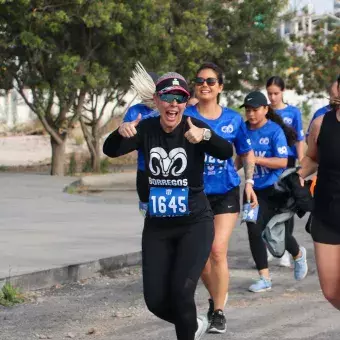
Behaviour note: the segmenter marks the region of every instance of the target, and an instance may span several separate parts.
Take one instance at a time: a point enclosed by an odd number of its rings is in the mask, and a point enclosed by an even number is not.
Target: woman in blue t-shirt
[[[208,318],[211,322],[208,332],[215,333],[226,333],[226,321],[223,311],[227,299],[229,279],[227,257],[227,250],[232,231],[236,224],[240,209],[240,198],[239,187],[241,180],[235,169],[232,158],[225,162],[206,154],[204,172],[204,190],[209,200],[214,216],[215,237],[211,253],[202,275],[202,279],[210,294]],[[241,156],[244,163],[245,175],[245,190],[249,201],[256,207],[257,199],[253,190],[254,155],[244,122],[240,114],[235,111],[219,105],[218,100],[223,88],[223,74],[221,69],[213,63],[205,63],[197,70],[195,81],[195,95],[198,100],[196,105],[188,107],[183,114],[204,121],[214,132],[234,144],[237,154]]]
[[[245,97],[244,104],[240,107],[245,107],[248,132],[255,155],[254,189],[258,199],[259,207],[258,217],[256,223],[247,223],[248,232],[250,247],[255,263],[260,275],[260,279],[250,286],[249,290],[253,292],[263,292],[271,289],[272,284],[269,272],[266,248],[265,244],[262,238],[262,233],[270,219],[276,214],[276,209],[279,207],[273,198],[274,184],[287,166],[288,150],[287,139],[289,146],[293,144],[296,138],[296,134],[294,130],[284,124],[281,118],[268,106],[266,97],[260,92],[252,92]],[[307,275],[306,248],[300,247],[286,227],[286,249],[292,256],[294,260],[294,275],[296,280],[301,280]],[[239,164],[238,159],[235,163]]]
[[[297,135],[296,143],[288,148],[288,160],[287,167],[292,168],[296,166],[296,159],[300,162],[304,156],[304,135],[301,111],[297,107],[284,103],[283,96],[285,89],[285,84],[283,79],[278,76],[273,76],[267,80],[266,87],[267,92],[270,103],[270,107],[282,118],[284,123],[295,130]],[[284,255],[280,260],[280,265],[286,267],[290,267],[290,259],[289,255],[286,251]],[[293,233],[294,227],[294,216],[285,223],[291,234]]]

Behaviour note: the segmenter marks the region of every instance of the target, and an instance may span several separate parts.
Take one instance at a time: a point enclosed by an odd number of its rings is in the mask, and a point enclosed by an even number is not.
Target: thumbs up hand
[[[190,117],[188,117],[187,121],[189,128],[189,130],[185,133],[185,137],[190,143],[195,144],[200,143],[203,139],[204,128],[199,128],[193,124]]]
[[[137,133],[136,127],[137,127],[142,118],[142,116],[139,112],[137,119],[131,122],[126,122],[121,124],[118,130],[119,134],[123,137],[125,138],[129,138],[134,137]]]

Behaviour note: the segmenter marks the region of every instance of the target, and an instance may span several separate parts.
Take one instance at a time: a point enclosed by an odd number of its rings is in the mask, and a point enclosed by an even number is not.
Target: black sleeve
[[[204,152],[216,158],[223,160],[230,158],[233,156],[233,148],[232,144],[225,139],[217,135],[208,125],[201,121],[193,118],[192,119],[193,124],[197,126],[197,127],[209,129],[211,131],[212,135],[209,141],[205,141],[203,140],[200,144]]]
[[[137,129],[137,135],[131,138],[125,138],[120,135],[118,131],[118,129],[111,133],[106,139],[103,146],[103,153],[108,156],[113,158],[121,156],[126,154],[139,148],[139,136],[140,132],[138,128]]]

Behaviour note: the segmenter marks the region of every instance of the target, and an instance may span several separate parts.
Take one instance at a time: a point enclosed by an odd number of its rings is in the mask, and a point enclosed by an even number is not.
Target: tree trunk
[[[100,173],[101,169],[100,167],[100,163],[101,159],[100,158],[101,153],[100,146],[100,138],[96,135],[97,136],[92,136],[94,137],[93,142],[93,153],[91,149],[91,160],[93,172]]]
[[[60,136],[63,142],[61,144],[56,141],[51,135],[51,137],[50,142],[51,140],[52,154],[51,171],[51,175],[56,176],[64,176],[65,170],[65,151],[66,139],[66,135],[64,136]]]

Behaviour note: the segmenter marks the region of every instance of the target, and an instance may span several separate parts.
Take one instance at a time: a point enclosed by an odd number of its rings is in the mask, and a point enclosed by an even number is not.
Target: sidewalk
[[[73,195],[63,192],[63,188],[73,182],[74,178],[66,177],[62,178],[40,175],[0,173],[0,243],[1,249],[0,278],[18,275],[56,268],[108,258],[123,254],[139,252],[142,227],[143,221],[138,211],[137,204],[137,196],[134,190],[135,182],[135,173],[119,174],[121,178],[126,177],[125,186],[130,187],[130,191],[118,192],[113,192],[110,197],[79,195]],[[50,275],[62,275],[58,271]],[[73,268],[65,268],[69,271]]]
[[[0,287],[3,278],[10,277],[13,283],[26,290],[48,287],[61,282],[78,281],[95,275],[101,271],[116,269],[128,265],[140,264],[141,237],[143,220],[138,211],[138,201],[135,189],[135,172],[127,172],[102,176],[95,176],[85,179],[86,185],[94,184],[98,187],[105,187],[104,180],[111,185],[108,190],[89,194],[69,194],[63,191],[65,187],[75,182],[76,178],[66,177],[62,178],[40,175],[0,173],[0,250]],[[238,225],[233,233],[230,245],[229,256],[244,265],[249,266],[248,262],[251,257],[245,225]],[[312,257],[312,240],[304,230],[306,219],[301,220],[296,218],[295,236],[309,250]]]

